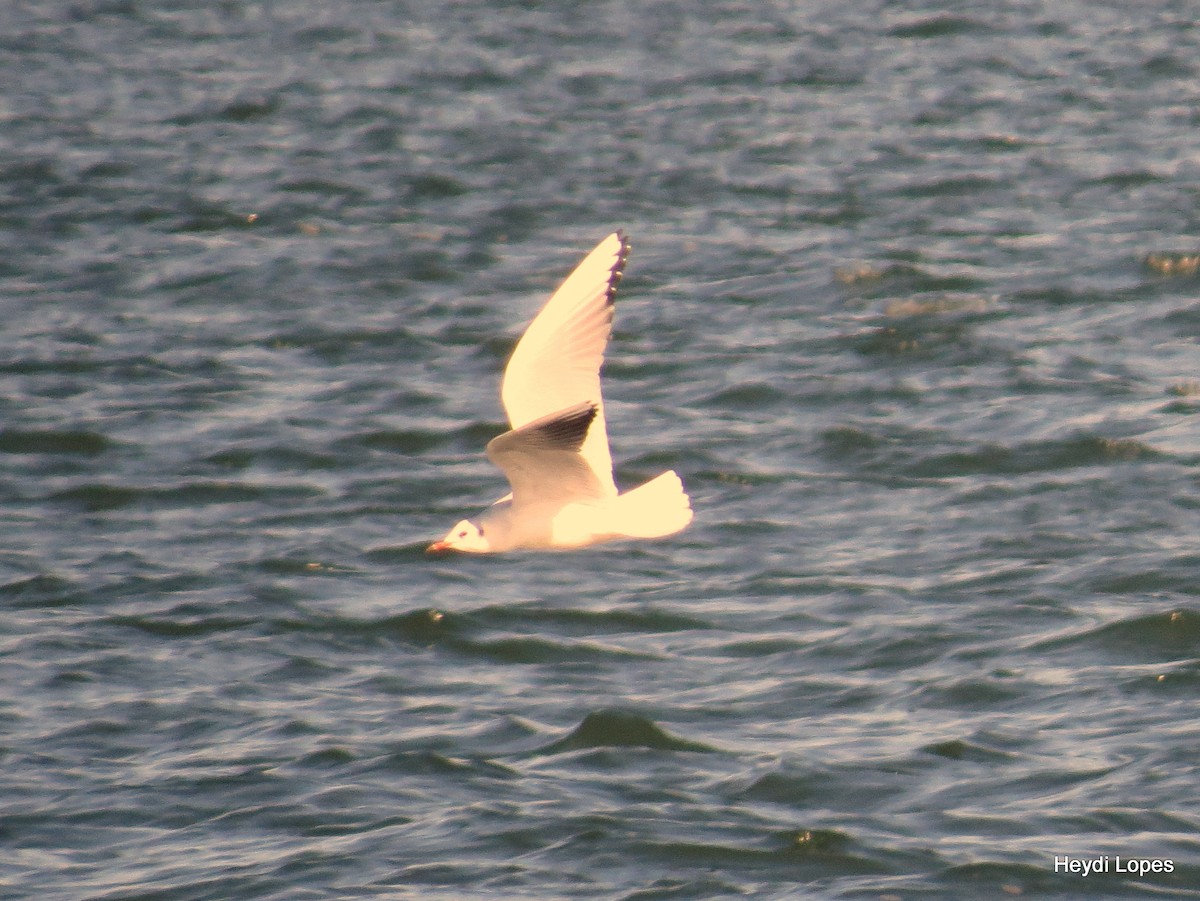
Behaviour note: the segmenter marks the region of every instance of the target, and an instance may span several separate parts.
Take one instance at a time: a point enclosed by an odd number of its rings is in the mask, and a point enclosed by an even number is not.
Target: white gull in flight
[[[512,491],[476,516],[461,521],[428,550],[494,553],[517,549],[576,548],[614,539],[653,538],[675,534],[693,519],[689,499],[676,472],[669,470],[629,492],[619,493],[614,482],[600,386],[600,369],[612,326],[614,295],[629,253],[629,241],[618,231],[605,238],[573,271],[536,316],[514,349],[502,379],[501,399],[512,429],[487,443],[488,458],[504,472]]]

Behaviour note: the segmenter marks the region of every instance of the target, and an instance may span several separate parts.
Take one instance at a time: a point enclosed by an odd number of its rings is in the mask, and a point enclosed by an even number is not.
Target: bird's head
[[[486,553],[491,550],[491,546],[486,537],[482,524],[468,519],[459,522],[450,530],[444,538],[431,544],[427,549],[431,554],[450,550],[469,553]]]

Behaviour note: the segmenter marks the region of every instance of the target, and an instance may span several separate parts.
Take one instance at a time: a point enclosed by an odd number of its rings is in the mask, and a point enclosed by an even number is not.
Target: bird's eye
[[[484,535],[484,530],[482,526],[478,526],[478,535],[481,537],[485,536]]]
[[[457,537],[461,538],[465,538],[468,534],[466,530],[463,530],[459,532]]]

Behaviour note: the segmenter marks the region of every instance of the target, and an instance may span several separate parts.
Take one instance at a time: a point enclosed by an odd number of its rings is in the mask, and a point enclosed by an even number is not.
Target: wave
[[[142,486],[111,483],[88,483],[54,492],[49,495],[49,500],[81,508],[88,512],[101,512],[139,506],[162,507],[186,507],[254,502],[285,497],[296,498],[319,497],[324,491],[312,485],[284,484],[271,485],[222,480],[197,480],[169,486]]]
[[[563,663],[568,664],[659,659],[656,654],[631,649],[592,637],[598,632],[665,631],[689,627],[682,622],[654,615],[616,614],[610,619],[601,614],[573,616],[565,612],[547,612],[518,607],[500,613],[497,608],[461,613],[424,608],[382,618],[363,620],[337,616],[290,617],[274,622],[278,630],[317,633],[340,644],[349,641],[366,644],[399,642],[502,664],[526,665]],[[549,622],[569,626],[576,635],[545,635],[540,625]]]
[[[893,26],[885,33],[890,37],[905,39],[927,39],[972,34],[989,34],[994,30],[988,23],[979,20],[954,14],[936,14],[915,19]]]
[[[601,709],[587,714],[581,723],[566,736],[540,749],[536,754],[551,755],[581,750],[616,747],[631,748],[643,748],[655,750],[709,753],[718,750],[712,746],[673,735],[648,717],[622,709]]]
[[[0,454],[42,454],[96,456],[114,447],[113,441],[101,433],[84,429],[78,430],[35,429],[31,430],[8,429],[0,431]]]
[[[1149,661],[1176,661],[1200,657],[1200,611],[1185,608],[1123,618],[1082,630],[1074,630],[1034,642],[1032,649],[1041,652],[1078,648],[1105,651],[1131,663],[1130,656]]]
[[[83,603],[87,595],[86,589],[81,583],[55,575],[43,573],[13,580],[0,586],[0,599],[6,607],[24,609],[48,608],[74,606]]]
[[[1131,438],[1115,438],[1089,433],[1079,433],[1065,437],[1010,445],[991,443],[970,448],[921,456],[917,447],[907,459],[901,456],[904,449],[896,439],[853,426],[840,426],[826,430],[822,435],[824,456],[837,461],[858,460],[863,468],[875,472],[887,471],[902,478],[939,479],[981,475],[1020,475],[1123,463],[1162,460],[1169,456],[1145,443]],[[914,431],[907,439],[912,442],[933,442],[937,436]]]

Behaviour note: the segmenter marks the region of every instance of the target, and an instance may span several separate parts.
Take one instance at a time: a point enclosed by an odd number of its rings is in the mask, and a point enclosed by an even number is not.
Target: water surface
[[[1195,897],[1200,871],[1195,701],[1200,675],[1197,292],[1200,30],[1187,3],[716,4],[526,4],[47,2],[0,11],[0,716],[0,883],[14,899],[805,898]],[[424,543],[506,490],[481,448],[504,427],[496,390],[507,352],[544,297],[590,247],[616,226],[635,239],[604,376],[617,478],[625,486],[674,467],[692,492],[697,520],[677,538],[558,554],[428,559]],[[1055,857],[1169,859],[1170,874],[1056,874]]]

